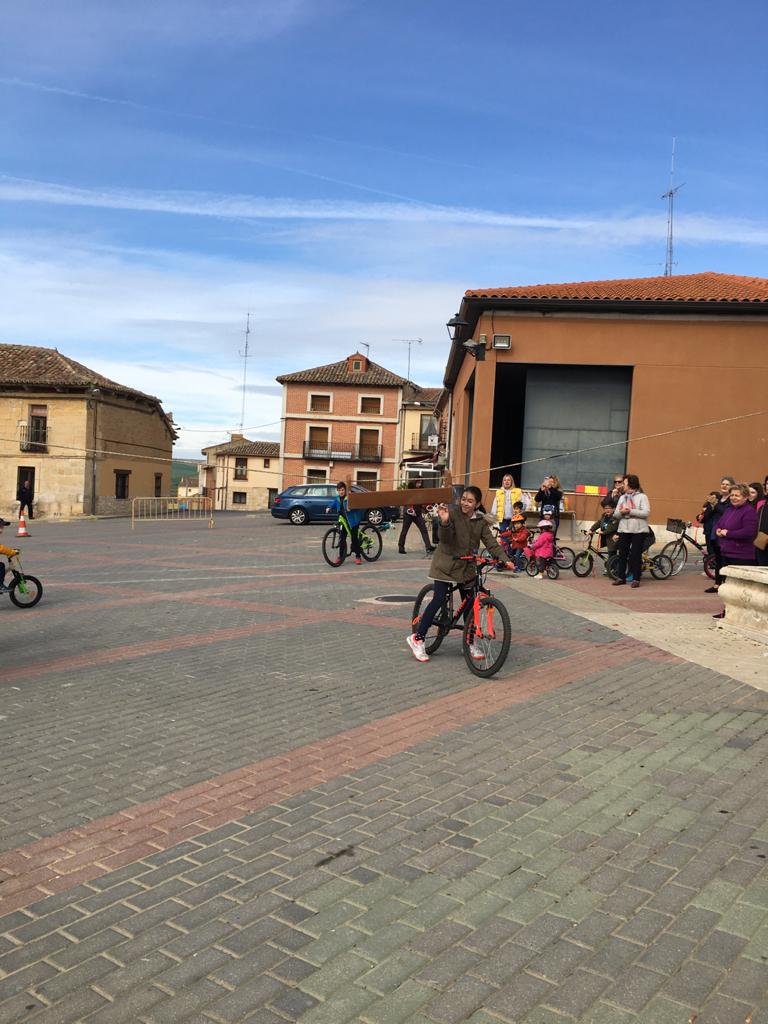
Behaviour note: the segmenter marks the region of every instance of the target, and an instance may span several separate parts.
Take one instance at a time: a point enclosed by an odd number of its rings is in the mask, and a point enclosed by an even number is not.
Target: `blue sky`
[[[223,439],[240,421],[243,327],[249,310],[252,327],[245,426],[252,437],[277,437],[280,404],[275,375],[342,358],[366,341],[375,360],[404,375],[408,351],[401,338],[423,338],[412,354],[412,378],[426,385],[440,384],[447,354],[445,323],[469,287],[653,275],[663,273],[671,139],[677,137],[676,272],[717,271],[767,277],[768,75],[764,53],[768,14],[765,2],[621,2],[402,0],[136,0],[129,5],[92,0],[0,0],[0,296],[3,342],[51,345],[122,382],[158,395],[183,427],[179,454]]]

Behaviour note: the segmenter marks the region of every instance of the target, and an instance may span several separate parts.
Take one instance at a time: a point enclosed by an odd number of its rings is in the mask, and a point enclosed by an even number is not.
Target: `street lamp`
[[[458,335],[462,328],[469,326],[468,322],[464,320],[463,321],[457,312],[447,323],[446,325],[451,341],[456,340]]]
[[[463,347],[468,354],[475,358],[476,361],[485,361],[485,340],[477,341],[470,338],[461,343]],[[446,324],[447,329],[452,342],[459,340],[459,335],[464,328],[469,328],[469,323],[461,318],[457,312]]]

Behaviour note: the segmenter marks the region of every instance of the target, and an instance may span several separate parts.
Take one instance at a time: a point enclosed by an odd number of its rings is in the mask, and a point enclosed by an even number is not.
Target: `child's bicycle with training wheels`
[[[577,554],[571,569],[577,577],[583,578],[592,574],[594,569],[595,557],[604,562],[604,575],[611,575],[609,565],[611,559],[615,556],[615,552],[610,552],[593,546],[594,534],[587,530],[581,530],[588,540],[588,547]]]
[[[690,544],[702,558],[702,567],[705,574],[711,579],[715,579],[716,565],[715,556],[707,551],[706,546],[701,544],[686,531],[694,524],[682,520],[669,518],[665,529],[677,535],[677,539],[666,544],[662,549],[661,554],[669,558],[672,563],[672,575],[677,575],[686,565],[688,558],[688,549],[686,544]]]
[[[504,605],[490,594],[487,584],[488,572],[505,563],[492,558],[462,555],[462,560],[475,562],[475,578],[471,586],[471,593],[456,606],[455,595],[459,590],[458,584],[453,585],[442,608],[438,611],[425,638],[425,650],[430,655],[436,652],[450,631],[459,629],[462,633],[462,649],[466,664],[475,675],[486,678],[498,672],[505,663],[511,643],[511,626],[508,612]],[[423,611],[433,598],[434,585],[429,583],[416,596],[412,614],[412,625],[415,630]],[[464,623],[464,613],[471,604],[470,610]],[[475,658],[470,648],[482,656]]]
[[[525,570],[529,576],[536,577],[542,573],[550,579],[555,580],[559,578],[560,573],[560,569],[556,555],[544,559],[544,565],[540,568],[538,564],[538,558],[532,551],[530,555],[525,554],[526,561]]]
[[[4,586],[4,581],[0,581],[0,593],[8,593],[11,601],[18,608],[32,608],[42,599],[43,588],[39,579],[23,572],[18,550],[0,545],[0,556],[8,557],[8,565],[12,578],[8,586]],[[3,525],[11,525],[5,521]]]
[[[341,566],[346,558],[351,552],[351,531],[349,525],[343,516],[339,516],[338,523],[326,532],[322,540],[322,551],[325,561],[334,568]],[[369,562],[374,562],[380,557],[382,550],[382,528],[389,528],[390,523],[382,524],[381,528],[368,523],[361,523],[357,528],[360,551],[362,558]]]

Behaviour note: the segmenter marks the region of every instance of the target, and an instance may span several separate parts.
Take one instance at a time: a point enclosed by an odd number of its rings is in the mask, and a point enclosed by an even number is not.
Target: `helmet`
[[[525,516],[520,514],[516,514],[511,518],[511,523],[516,524],[525,524]]]

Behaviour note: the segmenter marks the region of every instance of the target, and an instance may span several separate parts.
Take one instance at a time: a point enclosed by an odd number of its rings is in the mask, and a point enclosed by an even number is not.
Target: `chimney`
[[[231,432],[231,443],[240,442],[244,442],[246,439],[243,434]]]

